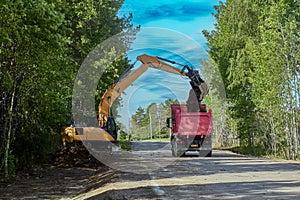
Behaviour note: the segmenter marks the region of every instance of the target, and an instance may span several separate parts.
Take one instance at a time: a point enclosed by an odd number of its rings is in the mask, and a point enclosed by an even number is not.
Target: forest
[[[17,170],[29,168],[47,161],[49,153],[60,147],[59,134],[61,126],[69,125],[71,121],[72,93],[77,72],[90,51],[106,39],[123,31],[135,31],[131,23],[132,15],[118,17],[118,11],[123,4],[123,0],[70,0],[66,1],[54,0],[18,0],[14,1],[2,0],[0,10],[0,137],[0,171],[6,175],[13,175]],[[299,134],[300,72],[299,68],[300,54],[300,2],[295,0],[228,0],[215,6],[214,16],[216,21],[214,31],[202,30],[207,40],[209,59],[201,62],[203,66],[203,75],[211,87],[210,96],[204,101],[214,112],[214,142],[216,147],[237,147],[241,153],[272,156],[290,159],[300,159]],[[140,108],[132,117],[131,132],[133,139],[144,138],[166,137],[166,133],[162,127],[163,120],[167,115],[170,99],[161,104],[153,104],[146,108]],[[105,71],[95,95],[96,105],[105,90],[130,63],[125,56],[115,60]],[[156,124],[156,128],[138,135],[144,128],[146,123]],[[127,46],[135,37],[123,39],[122,45]],[[221,97],[220,81],[224,86],[226,97]],[[215,79],[220,75],[220,80]]]
[[[288,0],[269,0],[265,1],[259,0],[228,0],[216,6],[214,16],[216,21],[214,31],[202,31],[208,41],[210,59],[204,63],[204,72],[208,73],[207,80],[211,86],[218,85],[215,78],[220,74],[226,93],[226,100],[219,98],[221,90],[217,88],[211,92],[210,105],[214,111],[215,116],[224,111],[223,117],[217,117],[215,123],[215,142],[221,146],[238,146],[241,152],[257,155],[265,155],[291,159],[300,159],[299,149],[299,131],[300,123],[299,119],[300,85],[300,72],[299,68],[300,54],[300,2]],[[213,65],[218,70],[210,70]]]
[[[130,122],[130,129],[128,134],[130,135],[130,139],[133,140],[156,139],[170,138],[170,132],[169,128],[167,128],[166,124],[167,118],[171,117],[171,104],[179,104],[179,100],[167,99],[163,102],[158,104],[156,103],[151,103],[146,109],[139,107],[135,113],[131,117]]]
[[[118,17],[117,13],[124,1],[100,0],[71,0],[67,1],[53,0],[32,0],[26,1],[20,0],[14,1],[2,0],[0,10],[1,14],[0,19],[0,114],[0,170],[6,175],[13,175],[16,170],[23,169],[46,162],[50,153],[60,147],[60,128],[71,124],[72,93],[75,77],[82,63],[90,51],[103,41],[110,37],[123,31],[132,31],[131,16]],[[95,95],[98,102],[105,90],[128,65],[128,61],[125,57],[118,59],[104,71],[100,86]],[[128,41],[125,37],[122,45],[127,45]]]

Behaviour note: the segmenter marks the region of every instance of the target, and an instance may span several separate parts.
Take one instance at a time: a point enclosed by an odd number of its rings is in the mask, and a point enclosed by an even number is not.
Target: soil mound
[[[103,166],[103,164],[91,155],[88,151],[84,146],[80,146],[78,147],[66,147],[62,148],[55,152],[52,156],[52,160],[53,166],[64,168],[79,167],[97,168]]]

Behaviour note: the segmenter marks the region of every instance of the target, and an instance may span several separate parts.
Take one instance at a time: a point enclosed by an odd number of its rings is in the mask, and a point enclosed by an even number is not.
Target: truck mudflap
[[[211,136],[207,136],[205,137],[195,138],[193,139],[181,137],[173,137],[171,141],[171,147],[172,155],[176,157],[179,157],[184,156],[187,151],[197,151],[201,157],[211,157],[212,155],[212,141]]]
[[[197,151],[201,157],[211,157],[212,155],[212,141],[211,136],[206,136],[191,138],[182,137],[178,137],[174,136],[171,140],[171,147],[172,155],[176,157],[184,156],[187,151]]]

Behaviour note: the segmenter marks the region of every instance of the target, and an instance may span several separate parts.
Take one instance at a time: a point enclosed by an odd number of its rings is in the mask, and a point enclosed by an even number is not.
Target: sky
[[[134,63],[136,56],[143,54],[162,57],[183,64],[187,64],[196,69],[201,69],[200,59],[207,57],[207,42],[202,33],[203,30],[213,30],[214,26],[215,20],[212,14],[214,11],[214,6],[219,4],[219,0],[146,0],[142,1],[136,0],[125,0],[123,5],[119,12],[120,16],[124,15],[128,16],[131,12],[133,16],[132,23],[134,27],[141,26],[136,38],[127,54],[128,58]],[[181,76],[153,69],[149,69],[141,76],[121,95],[123,107],[117,110],[121,116],[118,120],[127,126],[129,119],[135,112],[139,106],[145,108],[153,102],[160,103],[169,98],[177,99],[182,102],[186,101],[188,97],[188,92],[190,89],[189,80]],[[172,65],[175,67],[181,68],[180,66]],[[142,64],[137,63],[136,67]]]
[[[119,15],[128,15],[128,13],[133,13],[133,20],[132,22],[134,26],[141,25],[142,28],[149,27],[158,27],[170,29],[174,30],[187,35],[191,37],[204,46],[205,46],[206,41],[202,33],[202,29],[211,30],[214,28],[214,19],[212,15],[214,11],[214,6],[218,4],[220,0],[146,0],[141,3],[139,0],[125,0],[123,5],[120,11],[119,10]]]

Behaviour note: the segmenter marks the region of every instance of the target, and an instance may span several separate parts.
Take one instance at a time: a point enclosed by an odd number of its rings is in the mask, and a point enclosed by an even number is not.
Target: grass
[[[170,138],[155,138],[153,139],[146,139],[140,141],[154,142],[170,142]]]
[[[118,146],[120,146],[122,150],[129,151],[131,151],[131,146],[130,141],[126,140],[119,140],[118,142]]]

